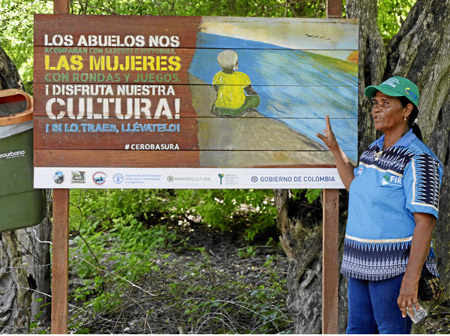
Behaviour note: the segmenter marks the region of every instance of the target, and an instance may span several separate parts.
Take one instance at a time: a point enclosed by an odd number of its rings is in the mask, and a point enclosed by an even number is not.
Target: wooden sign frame
[[[357,153],[358,25],[356,20],[212,17],[35,15],[34,84],[35,103],[34,124],[34,142],[35,188],[70,188],[249,188],[343,188],[331,153],[316,135],[324,126],[325,115],[329,114],[342,150],[355,162]]]
[[[68,267],[69,209],[69,188],[53,188],[53,241],[52,280],[52,334],[67,334],[68,330]],[[322,333],[327,334],[338,334],[338,328],[338,234],[339,202],[339,189],[325,189],[323,200],[323,282],[322,293]],[[342,5],[341,0],[327,0],[327,16],[332,17],[341,17]],[[69,0],[54,0],[54,14],[69,14]]]

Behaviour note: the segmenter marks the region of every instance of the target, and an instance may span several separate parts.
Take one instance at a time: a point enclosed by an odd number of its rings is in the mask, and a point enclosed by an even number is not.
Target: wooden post
[[[338,299],[339,277],[338,243],[339,231],[339,190],[335,189],[323,190],[323,234],[322,291],[322,334],[338,334]],[[326,6],[327,18],[342,18],[342,0],[327,0]]]
[[[327,17],[330,18],[342,18],[342,0],[327,0],[326,7],[327,13]]]
[[[52,262],[52,289],[51,330],[53,334],[67,334],[68,328],[68,256],[69,220],[69,189],[53,189],[53,217]]]
[[[54,14],[69,14],[69,0],[54,0]]]
[[[323,191],[323,241],[322,286],[322,334],[338,334],[338,290],[339,274],[338,270],[339,266],[338,256],[339,204],[339,189],[329,189]]]
[[[53,231],[52,246],[52,294],[51,317],[51,332],[54,334],[68,334],[68,279],[69,229],[69,189],[53,189],[53,223],[52,227]],[[54,14],[69,14],[69,0],[54,0]]]

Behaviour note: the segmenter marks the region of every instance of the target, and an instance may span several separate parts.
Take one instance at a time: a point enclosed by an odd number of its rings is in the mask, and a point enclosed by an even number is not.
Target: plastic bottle
[[[414,316],[411,316],[408,310],[408,308],[406,311],[409,317],[411,318],[412,322],[416,324],[422,321],[427,315],[427,313],[425,309],[422,306],[418,306],[420,307],[419,311],[416,310],[416,307],[413,303],[413,306]]]

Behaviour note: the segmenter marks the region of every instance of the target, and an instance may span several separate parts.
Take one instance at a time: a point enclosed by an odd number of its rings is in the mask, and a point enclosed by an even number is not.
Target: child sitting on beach
[[[242,115],[247,111],[252,109],[256,110],[260,103],[260,96],[253,90],[249,77],[244,73],[235,71],[238,67],[238,57],[237,53],[231,50],[227,50],[220,52],[217,58],[219,64],[223,71],[218,72],[213,79],[213,86],[217,93],[217,96],[214,104],[212,108],[212,112],[220,116],[238,116]]]

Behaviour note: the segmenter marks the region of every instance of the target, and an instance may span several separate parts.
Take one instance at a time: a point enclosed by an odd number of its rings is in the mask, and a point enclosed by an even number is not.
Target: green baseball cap
[[[419,92],[417,85],[408,79],[403,77],[398,76],[394,76],[385,81],[377,86],[369,86],[365,89],[364,94],[368,97],[374,97],[377,91],[379,91],[389,96],[396,97],[403,96],[407,98],[417,107],[418,107],[420,97]]]

